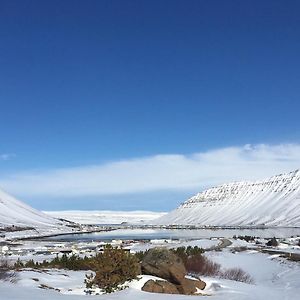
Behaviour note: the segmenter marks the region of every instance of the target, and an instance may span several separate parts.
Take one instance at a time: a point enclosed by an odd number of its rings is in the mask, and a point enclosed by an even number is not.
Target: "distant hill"
[[[12,226],[21,227],[32,227],[36,228],[53,227],[57,227],[60,225],[64,225],[64,223],[29,206],[6,193],[0,190],[0,227],[8,227]]]
[[[197,194],[186,201],[173,211],[166,215],[153,221],[157,224],[166,225],[172,224],[177,225],[222,226],[260,226],[258,225],[275,226],[300,227],[300,171],[297,170],[290,173],[274,176],[263,181],[247,182],[235,182],[214,187]]]

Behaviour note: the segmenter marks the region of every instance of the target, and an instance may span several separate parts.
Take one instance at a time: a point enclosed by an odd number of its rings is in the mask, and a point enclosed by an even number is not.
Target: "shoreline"
[[[173,231],[180,230],[190,230],[188,231],[197,230],[210,230],[214,231],[225,230],[275,230],[280,229],[284,230],[285,229],[289,230],[292,229],[296,230],[299,229],[299,235],[300,233],[300,227],[288,227],[284,226],[282,227],[276,226],[272,227],[242,226],[209,226],[211,227],[205,226],[160,226],[154,225],[156,226],[125,225],[127,226],[121,225],[116,225],[108,226],[98,225],[98,226],[102,228],[96,229],[97,225],[93,225],[95,226],[93,230],[88,230],[69,232],[55,233],[43,234],[36,236],[32,236],[16,238],[13,240],[20,240],[18,241],[27,240],[41,240],[45,238],[57,237],[69,235],[74,235],[89,234],[103,232],[111,232],[119,230],[146,230],[150,229],[159,230],[169,230]]]

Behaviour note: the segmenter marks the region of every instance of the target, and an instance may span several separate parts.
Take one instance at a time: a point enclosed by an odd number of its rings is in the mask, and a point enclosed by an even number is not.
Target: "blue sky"
[[[145,209],[168,210],[203,188],[227,180],[254,178],[299,167],[298,146],[300,139],[299,111],[300,107],[300,22],[298,1],[117,1],[70,1],[0,1],[0,139],[0,186],[39,209]],[[241,155],[244,159],[237,169],[219,169],[214,167],[218,160],[218,166],[228,163],[232,166]],[[157,156],[161,159],[172,171],[164,173],[157,162]],[[204,159],[217,152],[218,156],[208,162]],[[143,184],[152,180],[154,176],[161,183]],[[94,185],[89,182],[92,176],[95,180]],[[132,188],[118,188],[123,184]]]

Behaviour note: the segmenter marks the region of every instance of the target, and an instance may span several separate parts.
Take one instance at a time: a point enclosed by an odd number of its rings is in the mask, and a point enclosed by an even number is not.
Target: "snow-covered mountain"
[[[211,188],[196,195],[187,200],[176,209],[168,214],[155,220],[155,224],[168,225],[188,225],[211,226],[257,226],[261,225],[272,226],[289,226],[300,227],[300,169],[290,173],[278,175],[262,181],[248,182],[235,182]]]
[[[0,190],[0,227],[6,227],[14,225],[20,227],[35,227],[39,228],[48,227],[56,227],[62,224],[59,220],[45,214],[37,210],[36,210],[29,206],[18,200],[6,193]]]
[[[166,214],[165,212],[141,211],[78,211],[46,211],[45,213],[57,218],[61,218],[67,220],[80,224],[120,224],[124,223],[131,224],[142,225],[147,222],[151,221]]]

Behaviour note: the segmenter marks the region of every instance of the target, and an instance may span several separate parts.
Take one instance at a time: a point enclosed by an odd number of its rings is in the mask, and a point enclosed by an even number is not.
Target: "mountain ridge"
[[[61,225],[62,222],[46,214],[31,207],[23,202],[20,201],[15,198],[2,190],[0,190],[0,226],[3,227],[15,226],[18,227],[39,227],[37,228],[46,227],[53,227]]]
[[[182,203],[179,207],[168,214],[155,220],[155,224],[166,225],[187,225],[210,226],[271,226],[294,227],[300,227],[300,169],[291,172],[273,176],[265,180],[253,181],[245,181],[233,182],[213,187],[199,193]]]

